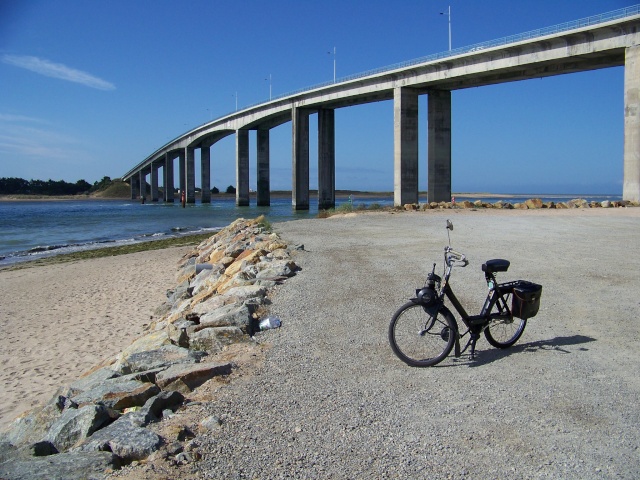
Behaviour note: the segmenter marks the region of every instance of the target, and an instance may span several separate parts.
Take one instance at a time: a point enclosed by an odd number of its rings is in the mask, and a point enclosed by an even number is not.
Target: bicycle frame
[[[476,315],[469,315],[455,295],[449,284],[449,279],[456,260],[465,262],[462,266],[466,266],[466,257],[454,251],[449,247],[445,247],[445,261],[446,267],[439,296],[440,305],[444,307],[444,298],[446,297],[459,315],[467,330],[463,333],[456,332],[455,357],[459,356],[471,346],[471,357],[473,358],[475,351],[475,344],[483,330],[494,320],[500,319],[509,320],[513,318],[511,311],[504,297],[505,292],[497,282],[494,273],[485,272],[485,279],[489,287],[489,291],[480,313]],[[471,336],[464,349],[460,350],[459,338],[464,337],[468,332]],[[491,313],[497,304],[498,308],[497,313]]]

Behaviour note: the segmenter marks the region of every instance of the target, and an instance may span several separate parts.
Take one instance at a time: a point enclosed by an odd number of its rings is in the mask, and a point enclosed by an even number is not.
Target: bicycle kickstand
[[[470,354],[470,359],[473,360],[475,355],[475,349],[477,341],[480,337],[480,335],[476,333],[471,333],[469,342],[471,347]]]
[[[479,334],[471,332],[470,335],[469,339],[463,350],[456,355],[457,356],[458,356],[465,352],[469,347],[471,347],[470,354],[470,359],[474,359],[476,343],[480,336]]]

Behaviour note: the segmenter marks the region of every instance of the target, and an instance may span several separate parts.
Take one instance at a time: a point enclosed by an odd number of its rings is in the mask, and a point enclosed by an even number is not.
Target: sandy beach
[[[163,300],[167,289],[175,286],[176,263],[190,247],[176,247],[168,249],[15,270],[0,270],[0,289],[2,293],[0,304],[0,390],[0,431],[19,414],[42,402],[48,401],[58,388],[105,359],[115,355],[142,333],[143,326]]]

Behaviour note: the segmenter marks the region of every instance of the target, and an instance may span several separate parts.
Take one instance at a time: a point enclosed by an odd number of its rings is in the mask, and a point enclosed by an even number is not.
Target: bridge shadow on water
[[[437,365],[436,368],[441,367],[454,367],[458,366],[477,367],[485,365],[512,355],[516,355],[520,353],[533,353],[543,350],[552,351],[563,354],[571,354],[573,349],[564,348],[587,344],[597,340],[594,338],[582,335],[572,335],[574,336],[556,337],[552,339],[519,344],[517,343],[512,347],[504,349],[500,349],[492,347],[485,341],[480,343],[480,348],[476,348],[475,359],[471,360],[468,350],[458,358],[453,357],[453,364],[445,365]],[[577,349],[583,351],[589,350],[584,345]],[[462,343],[460,348],[464,348],[465,343]],[[453,356],[453,352],[449,355]]]

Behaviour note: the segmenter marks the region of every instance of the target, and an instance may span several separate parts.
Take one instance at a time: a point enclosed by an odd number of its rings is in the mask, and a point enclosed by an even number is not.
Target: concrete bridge
[[[202,202],[210,202],[210,147],[221,139],[233,134],[236,139],[236,205],[249,206],[249,130],[257,130],[257,205],[264,206],[270,204],[269,130],[286,122],[292,123],[292,203],[295,210],[309,209],[309,116],[316,113],[318,128],[318,208],[323,209],[335,207],[335,109],[372,102],[392,100],[394,104],[394,204],[418,203],[418,96],[428,95],[428,146],[427,151],[428,201],[449,201],[451,196],[451,94],[453,90],[624,65],[624,168],[623,199],[640,201],[640,5],[601,15],[490,42],[486,42],[342,79],[337,82],[313,87],[240,110],[195,128],[158,149],[124,175],[123,179],[131,182],[132,198],[145,195],[140,189],[150,175],[151,200],[157,201],[159,172],[162,168],[163,185],[174,186],[174,160],[178,157],[180,190],[186,193],[186,203],[195,203],[195,149],[200,149]],[[174,202],[174,188],[164,188],[164,202]]]

